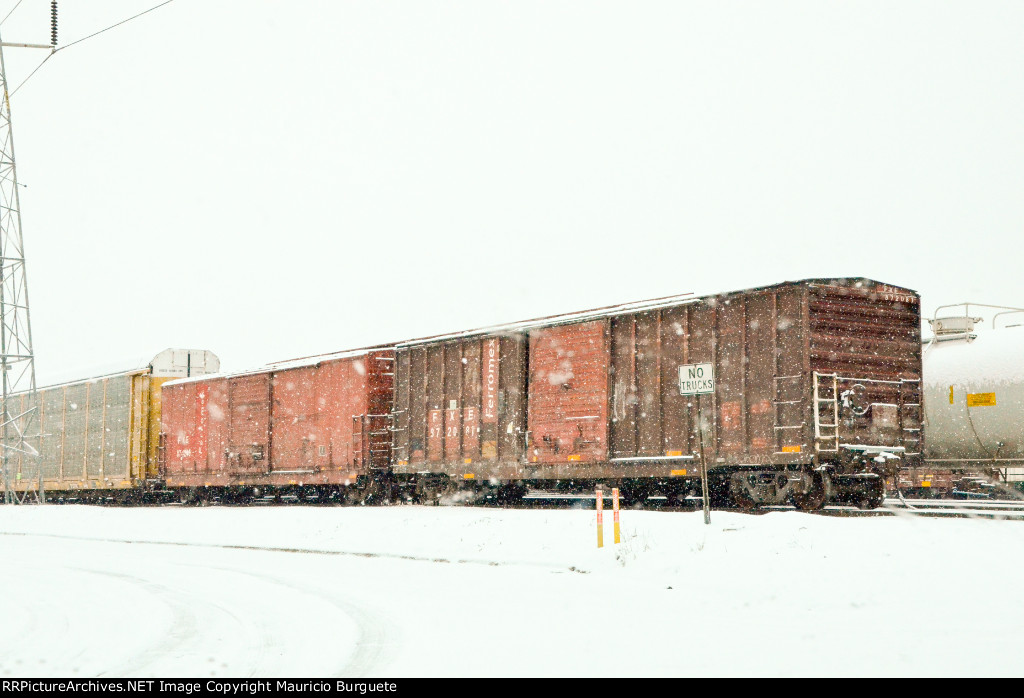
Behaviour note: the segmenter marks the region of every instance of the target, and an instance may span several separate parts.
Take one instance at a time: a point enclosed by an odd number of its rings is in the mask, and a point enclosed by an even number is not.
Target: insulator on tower
[[[51,0],[51,45],[56,47],[58,39],[57,17],[58,15],[58,5],[57,0]]]

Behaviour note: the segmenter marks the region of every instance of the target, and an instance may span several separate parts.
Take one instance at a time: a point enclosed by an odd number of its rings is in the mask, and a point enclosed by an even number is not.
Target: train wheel
[[[880,480],[869,481],[869,483],[859,495],[857,502],[857,507],[864,510],[871,510],[879,508],[885,500],[885,492],[884,483]]]
[[[645,504],[649,496],[649,492],[640,487],[627,487],[622,489],[620,493],[621,505],[627,508],[632,508]]]
[[[741,474],[736,474],[731,478],[730,483],[729,490],[733,504],[738,508],[744,511],[750,511],[756,508],[757,503],[747,488],[744,476]]]
[[[798,492],[793,494],[792,500],[795,507],[804,511],[817,511],[823,508],[827,502],[829,498],[830,483],[827,474],[816,472],[810,475],[811,483],[809,490],[806,492]]]
[[[527,493],[527,488],[516,482],[508,482],[497,489],[493,495],[495,503],[501,506],[514,506],[520,504]]]

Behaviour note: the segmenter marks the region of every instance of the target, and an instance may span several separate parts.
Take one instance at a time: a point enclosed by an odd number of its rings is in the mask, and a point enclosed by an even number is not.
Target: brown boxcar
[[[397,346],[393,453],[395,473],[417,483],[421,496],[435,496],[456,480],[516,497],[526,485],[588,488],[597,482],[618,484],[631,499],[659,493],[676,498],[694,490],[703,458],[717,493],[728,493],[741,504],[793,502],[811,509],[841,495],[871,506],[883,497],[882,477],[892,474],[899,461],[920,459],[922,441],[920,414],[921,351],[919,297],[915,292],[866,279],[815,279],[711,296],[662,299],[401,344]],[[708,372],[705,394],[690,394],[698,370]]]
[[[257,371],[169,383],[164,387],[163,450],[162,472],[167,487],[179,491],[184,499],[213,496],[245,497],[250,495],[289,492],[299,495],[334,496],[348,489],[366,495],[387,483],[390,459],[390,430],[394,355],[392,349],[374,348],[273,365]]]

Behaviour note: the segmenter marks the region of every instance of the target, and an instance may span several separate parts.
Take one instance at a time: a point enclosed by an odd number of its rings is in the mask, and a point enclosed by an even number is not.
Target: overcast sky
[[[1024,2],[597,2],[176,0],[163,8],[54,56],[12,99],[38,377],[42,383],[175,345],[212,349],[227,368],[688,291],[703,294],[816,276],[865,276],[920,290],[925,308],[966,299],[1024,306],[1021,235],[1024,231]],[[158,0],[60,0],[62,45],[157,4]],[[0,29],[4,41],[47,42],[49,0],[25,0]],[[12,90],[46,54],[40,50],[5,50]],[[1,0],[4,15],[17,1]]]

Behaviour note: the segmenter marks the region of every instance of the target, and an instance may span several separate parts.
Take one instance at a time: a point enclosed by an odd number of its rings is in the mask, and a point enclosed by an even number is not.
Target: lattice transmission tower
[[[51,45],[0,42],[0,80],[3,90],[3,101],[0,107],[0,379],[2,386],[0,401],[0,462],[4,503],[45,502],[45,496],[39,449],[41,437],[25,263],[25,256],[8,84],[3,52],[4,47],[34,48],[55,50],[57,2],[52,2]]]

